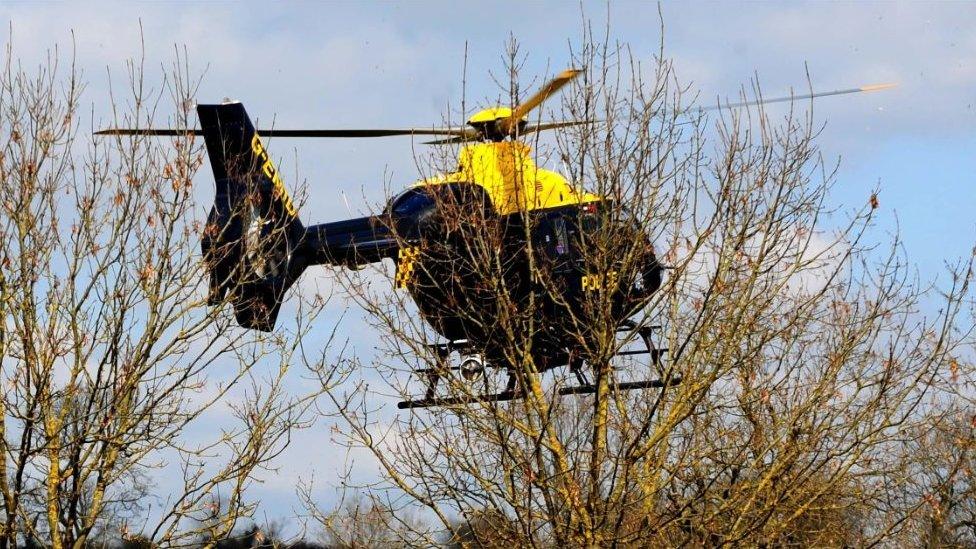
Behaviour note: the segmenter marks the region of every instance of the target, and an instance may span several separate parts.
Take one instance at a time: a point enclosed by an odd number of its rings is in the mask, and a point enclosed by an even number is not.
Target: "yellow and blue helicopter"
[[[439,367],[421,370],[427,384],[425,397],[399,403],[401,408],[463,404],[478,401],[501,401],[524,397],[512,365],[501,359],[505,342],[492,317],[498,314],[496,299],[486,287],[494,276],[515,304],[533,299],[536,327],[528,347],[538,372],[568,365],[581,385],[561,388],[560,394],[581,394],[596,391],[583,372],[585,341],[580,341],[579,314],[589,296],[597,292],[609,301],[614,329],[636,331],[645,348],[626,354],[648,354],[656,365],[667,350],[653,346],[650,326],[637,326],[628,319],[661,287],[663,270],[645,231],[608,198],[576,188],[558,173],[538,167],[523,137],[538,132],[595,122],[584,120],[528,123],[528,114],[581,73],[573,68],[562,72],[517,107],[492,107],[474,114],[463,127],[388,129],[256,130],[240,102],[197,105],[201,129],[109,129],[97,133],[107,135],[203,136],[215,178],[216,196],[201,243],[210,278],[210,304],[218,305],[229,299],[241,327],[272,331],[285,293],[308,266],[322,264],[357,267],[391,258],[396,263],[395,286],[409,292],[425,321],[445,340],[433,348],[441,359]],[[456,170],[416,182],[391,200],[380,214],[305,227],[260,136],[351,138],[438,135],[430,144],[462,144]],[[483,373],[486,367],[506,368],[510,371],[505,391],[470,397],[435,397],[438,380],[453,369],[469,379]],[[627,268],[606,262],[596,271],[583,252],[589,235],[614,225],[615,237],[628,246]],[[486,270],[471,249],[471,238],[490,225],[497,266]],[[870,86],[721,106],[779,102],[880,89],[887,86]],[[616,384],[618,390],[659,387],[680,382],[678,377]],[[462,357],[459,366],[451,366],[448,359],[454,351]]]

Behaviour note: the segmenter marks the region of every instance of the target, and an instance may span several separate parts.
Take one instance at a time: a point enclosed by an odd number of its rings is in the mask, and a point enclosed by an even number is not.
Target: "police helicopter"
[[[613,330],[634,332],[643,347],[618,353],[647,355],[656,367],[668,350],[655,347],[651,337],[654,326],[639,326],[630,320],[661,286],[663,269],[644,230],[621,213],[623,205],[570,184],[561,174],[538,167],[523,137],[542,131],[594,123],[591,119],[529,123],[528,114],[581,73],[568,68],[516,107],[492,107],[475,113],[464,127],[387,129],[272,129],[256,131],[241,102],[197,105],[200,129],[108,129],[96,133],[102,135],[204,136],[217,191],[202,239],[202,253],[209,273],[210,305],[231,301],[237,322],[245,328],[272,331],[285,293],[308,266],[324,264],[357,268],[389,258],[396,262],[395,287],[409,292],[425,322],[444,339],[433,347],[438,366],[415,371],[426,381],[425,396],[400,402],[399,408],[442,406],[517,399],[526,396],[512,365],[499,358],[505,344],[491,317],[497,313],[495,301],[483,287],[498,281],[514,302],[535,298],[536,329],[531,337],[531,359],[538,371],[569,366],[580,385],[559,388],[560,395],[596,392],[584,371],[586,341],[580,340],[577,322],[588,298],[597,293],[609,300]],[[416,182],[391,200],[382,213],[305,227],[261,138],[321,137],[346,138],[437,135],[429,144],[461,144],[456,170]],[[486,368],[505,368],[509,375],[504,391],[473,396],[435,396],[440,379],[455,372],[467,380],[483,375]],[[614,223],[615,238],[637,252],[619,260],[630,264],[603,263],[596,272],[584,253],[588,235],[606,228]],[[498,268],[484,270],[473,264],[468,246],[472,233],[456,226],[459,222],[474,230],[490,225],[494,230]],[[876,90],[890,86],[879,85],[717,106],[730,107]],[[669,373],[660,379],[614,383],[615,390],[662,387],[682,381]],[[539,292],[541,280],[547,280],[547,291]],[[500,280],[484,280],[485,272]],[[461,358],[452,366],[453,353]]]

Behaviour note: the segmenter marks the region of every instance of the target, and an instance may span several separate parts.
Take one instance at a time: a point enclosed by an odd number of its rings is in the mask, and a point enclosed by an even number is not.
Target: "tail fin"
[[[215,203],[210,213],[202,244],[204,258],[210,272],[210,303],[215,306],[228,297],[233,305],[238,323],[245,327],[269,331],[274,327],[284,293],[306,267],[306,261],[296,253],[306,233],[279,174],[241,103],[226,103],[218,105],[198,105],[197,109],[216,184]]]

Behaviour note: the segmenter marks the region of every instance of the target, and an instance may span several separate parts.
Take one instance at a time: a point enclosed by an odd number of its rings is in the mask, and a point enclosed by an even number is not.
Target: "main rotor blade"
[[[532,133],[554,129],[583,125],[593,124],[601,122],[601,120],[571,120],[567,121],[562,121],[539,123],[529,124],[519,133],[524,134]]]
[[[514,108],[512,114],[508,117],[498,121],[501,129],[505,132],[511,133],[518,124],[518,122],[532,110],[537,107],[549,97],[554,94],[565,85],[582,72],[582,70],[570,68],[562,72],[546,84],[537,92],[519,105]]]
[[[136,129],[120,128],[112,128],[94,132],[94,135],[132,135],[155,136],[179,136],[194,135],[198,136],[203,135],[202,130],[198,129],[165,129],[143,128]]]
[[[467,128],[409,128],[405,129],[341,129],[297,130],[279,129],[257,130],[258,134],[264,137],[292,138],[297,137],[346,138],[362,138],[413,135],[432,135],[467,136],[471,130]],[[95,132],[95,135],[134,135],[157,136],[171,136],[202,135],[202,131],[198,129],[154,129],[150,128],[140,129],[113,128]]]
[[[714,105],[696,107],[684,110],[682,113],[697,111],[713,110],[725,108],[736,108],[745,106],[762,105],[783,102],[802,100],[828,96],[879,91],[896,87],[897,83],[883,83],[863,86],[857,88],[843,89],[830,91],[788,96],[769,99],[762,99],[732,103],[721,103]]]
[[[481,138],[477,135],[470,136],[457,136],[444,139],[435,140],[422,142],[422,144],[427,145],[437,145],[450,144],[463,143],[475,141],[479,140]]]
[[[572,120],[568,121],[559,121],[553,122],[535,123],[527,125],[519,132],[522,135],[560,128],[598,123],[601,120]],[[423,142],[423,144],[430,145],[452,144],[476,141],[481,138],[477,131],[471,131],[469,136],[457,136],[446,139],[436,140]]]
[[[473,128],[462,128],[463,132],[460,132],[452,137],[446,139],[442,139],[422,142],[422,144],[429,145],[435,145],[461,143],[476,141],[481,139],[481,133],[477,130]]]
[[[258,130],[258,134],[267,137],[313,137],[336,138],[360,138],[415,135],[445,135],[450,136],[467,135],[467,128],[408,128],[404,129],[335,129],[313,130]]]

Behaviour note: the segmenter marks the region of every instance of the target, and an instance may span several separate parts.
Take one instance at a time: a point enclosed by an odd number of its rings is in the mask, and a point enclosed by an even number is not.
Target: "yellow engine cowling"
[[[504,141],[472,144],[462,148],[459,157],[458,171],[418,182],[415,186],[420,186],[462,182],[472,182],[484,188],[489,197],[496,212],[502,215],[518,212],[598,201],[602,198],[595,194],[577,191],[558,173],[538,168],[535,164],[530,146],[518,141]]]

